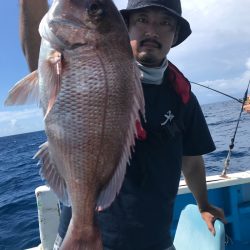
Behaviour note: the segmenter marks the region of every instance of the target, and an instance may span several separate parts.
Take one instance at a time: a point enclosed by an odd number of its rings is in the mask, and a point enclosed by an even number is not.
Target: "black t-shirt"
[[[120,192],[110,207],[98,214],[97,218],[99,226],[101,230],[104,246],[113,250],[162,250],[172,245],[172,240],[170,234],[170,227],[172,219],[174,201],[177,194],[181,172],[181,164],[183,155],[191,156],[204,154],[213,151],[215,147],[210,134],[201,109],[195,96],[191,93],[189,103],[183,104],[181,99],[166,79],[161,85],[155,85],[143,84],[146,109],[146,118],[147,122],[143,125],[147,133],[147,137],[144,141],[137,140],[130,164],[128,164],[124,182]]]

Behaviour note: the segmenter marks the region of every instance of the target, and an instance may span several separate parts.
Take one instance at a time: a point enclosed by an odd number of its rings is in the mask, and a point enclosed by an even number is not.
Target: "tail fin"
[[[101,235],[98,229],[93,226],[83,225],[82,224],[80,228],[73,225],[72,220],[71,221],[69,225],[68,230],[62,244],[60,248],[60,250],[103,250]]]

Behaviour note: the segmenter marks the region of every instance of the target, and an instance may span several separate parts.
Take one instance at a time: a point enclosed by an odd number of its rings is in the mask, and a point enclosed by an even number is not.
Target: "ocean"
[[[32,159],[38,148],[46,139],[44,131],[30,133],[17,135],[0,138],[0,234],[0,250],[21,250],[33,247],[39,245],[39,236],[36,201],[34,191],[36,187],[44,184],[39,175],[39,168],[37,165],[37,161]],[[229,145],[234,134],[241,107],[241,104],[234,101],[228,101],[204,105],[203,104],[202,108],[208,124],[217,149],[204,157],[206,166],[207,175],[220,174],[223,168],[225,159],[228,153]],[[249,141],[250,135],[250,114],[242,113],[242,115],[236,135],[229,168],[229,172],[234,172],[250,170],[250,145]]]

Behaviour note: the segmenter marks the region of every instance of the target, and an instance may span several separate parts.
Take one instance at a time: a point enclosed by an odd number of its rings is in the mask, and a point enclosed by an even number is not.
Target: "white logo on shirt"
[[[167,113],[166,115],[165,113],[164,117],[167,119],[162,123],[161,122],[161,126],[167,125],[166,124],[171,122],[174,117],[174,116],[171,111],[170,109]]]

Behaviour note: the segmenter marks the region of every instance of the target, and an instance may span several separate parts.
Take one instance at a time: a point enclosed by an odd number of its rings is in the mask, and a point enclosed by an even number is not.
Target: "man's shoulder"
[[[174,89],[175,91],[180,97],[183,103],[186,104],[188,103],[191,96],[191,86],[189,81],[184,75],[174,64],[169,61],[166,78]]]
[[[191,91],[190,92],[190,97],[188,102],[184,105],[183,104],[184,108],[184,112],[190,113],[199,111],[199,112],[201,111],[201,107],[199,102],[195,94]]]

